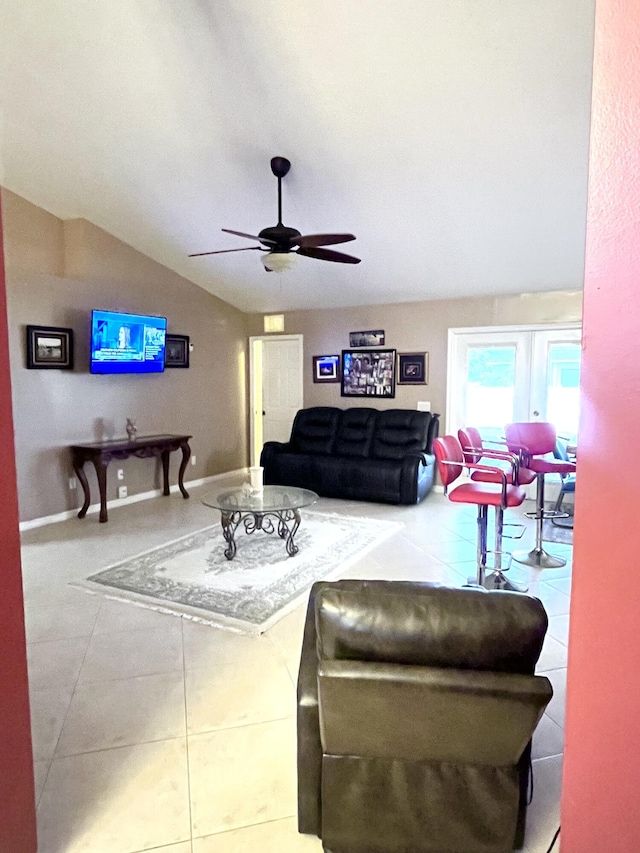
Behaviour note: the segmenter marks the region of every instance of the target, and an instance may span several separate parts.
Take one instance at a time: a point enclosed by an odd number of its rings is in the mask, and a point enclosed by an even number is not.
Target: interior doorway
[[[267,441],[288,441],[295,413],[303,407],[303,335],[270,335],[250,337],[250,451],[251,465],[258,465],[262,446]]]
[[[555,424],[558,434],[577,444],[581,349],[581,324],[559,325],[450,329],[449,336],[446,425],[447,433],[454,434],[463,426],[476,426],[485,440],[501,439],[505,423],[517,421],[549,421]]]

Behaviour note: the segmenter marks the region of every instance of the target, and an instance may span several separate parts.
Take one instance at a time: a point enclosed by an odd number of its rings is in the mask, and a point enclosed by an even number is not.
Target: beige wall
[[[247,462],[246,389],[247,316],[84,220],[63,221],[8,191],[2,191],[12,386],[21,521],[69,510],[81,504],[81,490],[70,492],[67,481],[72,473],[68,444],[96,440],[103,435],[122,437],[127,416],[136,419],[140,433],[183,432],[193,434],[192,449],[198,463],[187,470],[186,479],[195,479],[242,467]],[[194,347],[189,370],[173,369],[157,375],[102,376],[89,374],[89,337],[90,313],[93,308],[167,316],[169,332],[188,334]],[[26,370],[25,328],[27,324],[72,327],[75,337],[75,370]],[[129,495],[160,487],[160,469],[154,460],[127,459],[109,466],[108,498],[117,495],[116,467],[123,467]],[[88,471],[93,503],[98,498],[94,472]],[[171,454],[171,481],[176,482],[178,455]]]
[[[322,405],[343,407],[357,405],[381,408],[415,408],[418,400],[429,400],[432,411],[442,414],[441,433],[446,427],[444,420],[446,394],[448,329],[456,327],[518,325],[540,323],[575,322],[581,319],[582,291],[560,291],[554,292],[516,295],[509,297],[490,297],[444,300],[332,309],[289,312],[285,314],[285,333],[304,335],[304,406]],[[339,384],[314,384],[312,378],[312,359],[313,355],[338,354],[349,346],[349,331],[384,329],[386,338],[386,345],[400,352],[428,351],[429,355],[429,371],[428,384],[424,386],[397,385],[395,399],[341,398]],[[251,315],[250,334],[263,335],[263,315]]]

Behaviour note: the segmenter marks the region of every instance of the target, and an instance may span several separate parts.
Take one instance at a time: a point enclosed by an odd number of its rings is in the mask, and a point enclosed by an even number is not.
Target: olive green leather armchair
[[[352,580],[316,583],[310,594],[298,682],[298,831],[320,836],[325,850],[337,853],[504,853],[522,846],[529,778],[531,737],[553,692],[547,678],[533,675],[548,624],[546,612],[538,599],[519,593],[450,588],[421,583]]]

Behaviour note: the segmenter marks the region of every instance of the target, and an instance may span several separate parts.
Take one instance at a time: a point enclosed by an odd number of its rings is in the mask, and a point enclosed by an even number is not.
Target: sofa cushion
[[[393,409],[378,411],[371,448],[371,458],[386,460],[400,460],[408,454],[418,454],[426,452],[430,422],[431,418],[430,413],[408,410]]]
[[[307,409],[303,409],[298,412],[294,420],[290,441],[290,445],[295,452],[309,454],[332,454],[341,409],[333,407],[313,407]]]
[[[343,411],[339,421],[336,440],[333,449],[333,453],[339,456],[365,458],[369,456],[376,418],[378,411],[370,408],[352,408]]]

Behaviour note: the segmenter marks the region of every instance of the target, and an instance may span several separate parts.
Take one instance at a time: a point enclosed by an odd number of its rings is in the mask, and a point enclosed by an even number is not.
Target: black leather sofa
[[[267,442],[263,448],[259,465],[264,466],[264,482],[268,485],[287,485],[311,489],[321,496],[408,505],[421,501],[432,488],[435,471],[435,458],[432,453],[432,441],[438,434],[439,414],[400,409],[378,410],[370,408],[355,407],[344,410],[333,407],[313,407],[297,411],[289,443]]]
[[[297,690],[298,831],[319,836],[326,851],[349,853],[503,853],[522,847],[529,786],[531,737],[553,692],[548,678],[533,674],[549,621],[540,601],[524,594],[475,588],[455,589],[427,583],[347,580],[313,584],[305,625]]]

